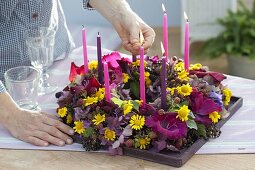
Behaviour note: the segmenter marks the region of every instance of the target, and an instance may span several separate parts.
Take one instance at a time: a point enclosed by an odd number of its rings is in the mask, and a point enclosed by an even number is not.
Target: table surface
[[[209,142],[200,149],[198,153],[203,155],[194,155],[183,167],[179,168],[184,170],[211,169],[255,169],[255,143],[255,117],[254,113],[255,109],[254,103],[255,97],[254,93],[255,81],[229,76],[229,78],[226,82],[233,91],[234,95],[241,96],[244,98],[244,106],[223,126],[222,130],[223,132],[220,138]],[[126,156],[109,156],[104,153],[94,153],[70,151],[57,151],[47,150],[47,148],[39,148],[44,150],[25,150],[9,149],[14,147],[11,147],[7,144],[9,141],[5,139],[1,141],[1,135],[0,137],[0,150],[0,170],[24,169],[28,170],[33,169],[47,169],[51,170],[74,169],[146,169],[175,169],[175,168],[168,166],[138,159]],[[59,81],[57,82],[63,85],[67,84],[69,71],[69,62],[68,65],[68,69],[57,70],[56,67],[63,67],[65,63],[72,61],[76,61],[77,65],[82,64],[81,55],[81,48],[75,50],[65,62],[60,61],[55,63],[56,66],[51,68],[51,77],[58,76],[64,77]],[[39,99],[44,110],[55,106],[51,99],[41,97]],[[87,49],[94,60],[96,55],[94,46]],[[110,51],[104,50],[104,54]],[[231,154],[222,154],[224,153],[233,153]],[[53,82],[57,80],[52,79]]]

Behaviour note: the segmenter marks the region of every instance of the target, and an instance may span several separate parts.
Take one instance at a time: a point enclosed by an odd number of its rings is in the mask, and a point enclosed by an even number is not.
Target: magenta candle
[[[184,54],[184,63],[185,69],[188,73],[189,71],[189,23],[188,18],[185,12],[184,13],[184,17],[186,22],[185,25],[185,39]]]
[[[108,64],[105,62],[103,63],[104,67],[104,75],[105,89],[105,95],[106,101],[110,102],[110,88],[109,79]]]
[[[167,98],[166,94],[167,96],[166,89],[166,77],[167,73],[166,62],[166,58],[164,55],[162,58],[162,63],[161,78],[161,108],[166,111],[167,107]]]
[[[82,38],[83,50],[84,64],[84,73],[87,74],[88,72],[88,60],[87,51],[86,36],[86,31],[84,27],[82,30]]]
[[[166,10],[164,5],[162,2],[162,9],[164,14],[163,15],[163,44],[165,51],[166,60],[168,61],[168,20]]]
[[[103,75],[102,56],[101,42],[101,38],[98,31],[97,42],[97,49],[98,65],[98,80],[100,84],[103,84]]]
[[[140,98],[143,102],[144,105],[146,102],[145,87],[145,75],[144,60],[144,49],[142,45],[140,48]]]

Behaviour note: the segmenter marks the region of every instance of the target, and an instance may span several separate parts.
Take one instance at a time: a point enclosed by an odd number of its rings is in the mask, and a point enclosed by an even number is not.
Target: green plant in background
[[[223,54],[230,56],[241,56],[249,58],[255,58],[255,1],[254,1],[252,10],[247,9],[241,0],[238,1],[239,6],[238,10],[235,12],[229,10],[227,16],[223,18],[218,20],[218,22],[224,29],[218,36],[207,41],[201,51],[203,55],[207,55],[213,58],[219,57]]]

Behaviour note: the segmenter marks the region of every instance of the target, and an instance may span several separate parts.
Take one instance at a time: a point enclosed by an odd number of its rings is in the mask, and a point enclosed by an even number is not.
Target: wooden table
[[[202,169],[211,170],[221,169],[228,170],[250,170],[255,169],[255,154],[232,154],[210,155],[196,155],[191,158],[183,167],[179,168],[175,168],[168,166],[125,156],[109,156],[105,154],[101,153],[76,152],[58,151],[49,151],[27,150],[16,150],[0,149],[0,170],[12,170],[16,169],[33,170],[45,170],[43,169],[52,170],[84,170],[86,169],[91,170],[95,169],[120,170],[133,170],[137,169],[142,170],[152,170],[156,169],[165,170],[171,169],[190,170],[204,170]]]

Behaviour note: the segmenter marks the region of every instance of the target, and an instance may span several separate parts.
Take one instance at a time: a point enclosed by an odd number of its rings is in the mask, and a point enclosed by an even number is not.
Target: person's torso
[[[67,28],[64,15],[59,0],[19,0],[15,8],[8,21],[1,22],[0,29],[0,80],[2,80],[4,72],[9,68],[21,65],[30,65],[30,61],[28,56],[26,42],[26,38],[28,35],[28,29],[35,29],[41,27],[50,27],[56,30],[54,54],[55,58],[69,51],[74,45],[71,38],[70,34]]]

